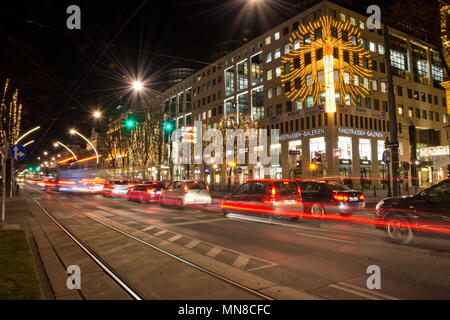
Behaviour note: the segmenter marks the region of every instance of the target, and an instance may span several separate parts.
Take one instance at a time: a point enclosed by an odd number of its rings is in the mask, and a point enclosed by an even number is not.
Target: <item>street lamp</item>
[[[133,84],[133,86],[134,90],[139,91],[143,88],[142,82],[138,81],[135,81]]]
[[[101,117],[101,112],[100,111],[96,111],[93,113],[93,117],[97,119]]]
[[[49,152],[45,151],[42,153],[46,156],[49,154],[47,153]]]
[[[62,146],[72,154],[76,161],[77,160],[78,160],[76,155],[75,154],[70,148],[58,141],[53,144],[55,145],[53,146],[58,147],[58,145],[61,145]]]
[[[15,144],[17,144],[25,137],[35,131],[41,128],[39,127],[41,126],[38,126],[30,130],[24,134],[17,140],[16,140]]]
[[[98,153],[94,145],[84,136],[80,133],[73,129],[71,129],[70,132],[72,134],[76,134],[83,138],[88,144],[92,147],[96,154],[97,164],[99,164],[99,158]]]

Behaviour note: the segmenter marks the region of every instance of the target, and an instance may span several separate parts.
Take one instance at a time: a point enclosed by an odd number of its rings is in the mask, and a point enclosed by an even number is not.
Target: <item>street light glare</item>
[[[94,118],[98,118],[101,117],[101,112],[99,111],[95,111],[93,114]]]
[[[75,132],[74,128],[73,130],[72,128],[70,131],[70,134],[74,134]]]
[[[133,83],[133,88],[138,91],[142,89],[143,87],[142,83],[139,81],[137,81]]]
[[[58,143],[55,142],[54,145],[54,147],[58,147]]]

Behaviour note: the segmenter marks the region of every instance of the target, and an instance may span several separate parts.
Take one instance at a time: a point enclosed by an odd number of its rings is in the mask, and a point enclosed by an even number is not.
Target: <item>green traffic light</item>
[[[129,127],[133,127],[135,124],[136,123],[132,120],[128,120],[126,123],[126,126]]]
[[[168,123],[165,125],[165,129],[167,130],[171,130],[172,128],[172,124]]]
[[[31,167],[28,168],[29,171],[33,171],[33,168]]]

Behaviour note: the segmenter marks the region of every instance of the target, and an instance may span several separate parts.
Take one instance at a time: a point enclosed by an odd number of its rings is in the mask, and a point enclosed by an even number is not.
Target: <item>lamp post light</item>
[[[73,129],[71,129],[70,132],[72,134],[76,134],[83,138],[93,149],[94,150],[96,155],[97,165],[99,164],[99,156],[97,151],[95,147],[89,139],[88,140],[85,136]]]
[[[78,160],[77,157],[73,151],[68,147],[62,143],[58,141],[54,143],[54,147],[58,147],[58,145],[60,145],[70,152],[73,156],[76,159],[74,160]],[[60,157],[60,155],[57,156]]]
[[[93,117],[97,119],[101,117],[101,115],[102,115],[100,111],[96,111],[93,113]]]

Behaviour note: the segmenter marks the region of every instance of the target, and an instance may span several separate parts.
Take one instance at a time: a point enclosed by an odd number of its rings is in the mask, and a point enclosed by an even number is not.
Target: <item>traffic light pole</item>
[[[393,81],[392,69],[390,53],[390,41],[389,36],[387,16],[386,12],[384,12],[384,33],[385,55],[387,75],[388,89],[389,126],[390,136],[390,140],[393,145],[391,149],[392,157],[391,162],[392,166],[393,184],[393,195],[398,197],[399,193],[399,163],[398,142],[397,119],[397,112],[395,103],[395,99]],[[390,185],[390,177],[389,179],[389,187]]]

